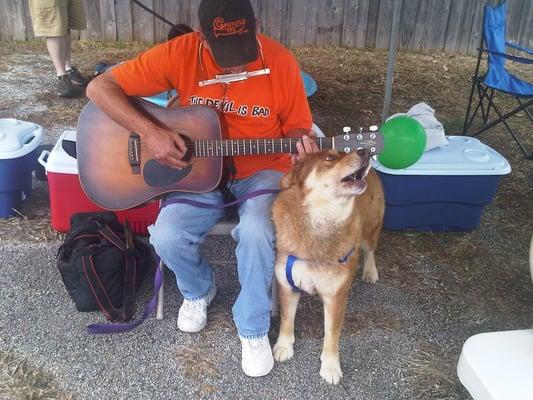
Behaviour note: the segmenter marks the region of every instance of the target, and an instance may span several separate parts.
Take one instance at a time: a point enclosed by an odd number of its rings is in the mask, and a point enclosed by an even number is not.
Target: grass
[[[0,350],[0,398],[4,399],[19,400],[73,400],[72,395],[57,388],[54,380],[49,373],[34,367],[26,360],[10,352]]]
[[[197,379],[200,377],[206,377],[215,378],[221,376],[216,365],[216,361],[213,357],[213,351],[204,350],[197,348],[191,348],[184,346],[178,346],[178,348],[174,351],[173,356],[177,360],[184,375],[190,378]]]
[[[51,226],[48,217],[44,218],[43,217],[29,218],[23,215],[18,217],[9,218],[2,222],[2,231],[6,232],[6,238],[9,236],[12,242],[21,243],[44,243],[55,242],[61,239],[63,235],[54,230]]]
[[[449,374],[449,371],[455,369],[457,361],[454,355],[458,353],[458,349],[444,348],[439,347],[424,341],[416,351],[405,358],[405,364],[407,365],[406,378],[410,384],[419,388],[413,400],[424,400],[428,399],[439,400],[461,400],[465,399],[464,395],[456,379],[452,379]]]

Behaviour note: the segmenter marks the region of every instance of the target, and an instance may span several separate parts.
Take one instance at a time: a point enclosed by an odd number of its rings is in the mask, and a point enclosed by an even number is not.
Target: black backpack
[[[76,213],[71,218],[71,228],[58,252],[57,265],[67,290],[78,311],[92,311],[101,310],[107,319],[113,322],[123,322],[131,319],[135,311],[135,294],[144,278],[153,272],[155,266],[150,246],[135,238],[128,224],[122,225],[113,212],[96,212],[92,213]]]

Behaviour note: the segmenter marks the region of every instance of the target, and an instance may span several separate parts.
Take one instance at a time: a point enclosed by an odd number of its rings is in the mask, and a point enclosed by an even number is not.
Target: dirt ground
[[[383,232],[377,254],[380,277],[387,285],[409,291],[426,315],[434,315],[428,324],[420,327],[412,337],[419,343],[418,352],[405,355],[406,370],[401,373],[408,382],[415,399],[463,399],[468,397],[456,377],[455,368],[464,341],[469,335],[489,331],[531,328],[533,319],[533,287],[528,272],[528,251],[533,228],[533,161],[528,161],[502,126],[483,133],[480,139],[501,153],[512,165],[512,174],[502,177],[494,202],[485,208],[480,227],[472,232],[454,233]],[[386,52],[336,48],[316,49],[294,49],[302,68],[314,77],[319,87],[318,92],[309,99],[317,125],[329,136],[341,133],[343,126],[366,127],[380,122],[387,58]],[[26,43],[0,43],[0,118],[10,117],[39,123],[47,130],[46,143],[54,143],[63,130],[76,127],[77,118],[87,99],[66,100],[57,98],[52,92],[53,70],[42,42]],[[416,103],[424,101],[434,108],[448,135],[457,134],[461,131],[470,87],[470,78],[475,66],[475,58],[431,52],[416,53],[400,51],[395,71],[392,113],[403,112]],[[23,216],[4,220],[0,225],[0,241],[16,243],[37,243],[45,241],[56,241],[61,237],[49,227],[48,189],[45,183],[35,181],[33,198],[20,211]],[[143,48],[138,44],[112,44],[78,43],[74,50],[74,61],[83,73],[92,74],[98,61],[116,62],[133,56]],[[345,331],[347,335],[368,324],[396,332],[413,329],[391,312],[348,315]],[[514,117],[513,124],[529,147],[533,148],[532,124],[523,113]],[[533,69],[515,70],[533,82]],[[434,268],[422,268],[425,262],[431,262]],[[317,307],[313,301],[302,306]],[[309,329],[321,325],[309,323]]]

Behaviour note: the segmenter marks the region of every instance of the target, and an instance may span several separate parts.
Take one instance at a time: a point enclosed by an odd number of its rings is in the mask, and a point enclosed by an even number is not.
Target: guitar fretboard
[[[293,138],[282,138],[278,139],[259,139],[217,140],[194,140],[194,156],[198,158],[208,157],[227,156],[261,155],[287,153],[297,153],[296,143],[301,139]],[[315,140],[320,150],[333,148],[334,144],[334,138],[330,137],[317,137]]]

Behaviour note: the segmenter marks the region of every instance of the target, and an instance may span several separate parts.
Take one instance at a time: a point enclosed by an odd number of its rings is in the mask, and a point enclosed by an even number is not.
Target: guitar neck
[[[229,156],[260,155],[288,153],[297,153],[296,144],[301,139],[293,138],[281,138],[279,139],[243,139],[233,140],[229,139],[225,140],[194,140],[194,154],[195,158]],[[315,141],[320,150],[334,148],[334,137],[316,137]]]

